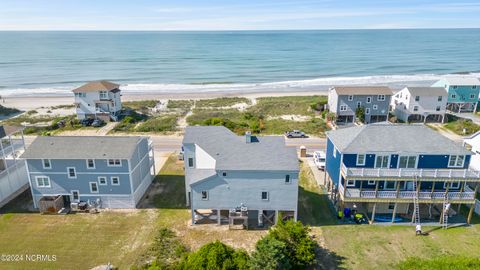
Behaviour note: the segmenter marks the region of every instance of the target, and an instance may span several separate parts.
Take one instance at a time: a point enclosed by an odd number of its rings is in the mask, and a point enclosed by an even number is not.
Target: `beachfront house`
[[[93,81],[95,82],[90,82],[73,90],[75,97],[75,102],[77,118],[80,119],[90,118],[95,119],[99,118],[105,121],[109,121],[111,120],[116,121],[122,108],[121,99],[121,90],[119,89],[119,85],[108,81]]]
[[[87,202],[91,204],[96,203],[98,208],[135,208],[149,186],[154,176],[154,160],[151,142],[147,137],[131,136],[127,137],[117,136],[64,136],[44,137],[40,136],[35,139],[22,156],[26,161],[33,200],[35,208],[38,208],[39,202],[50,200],[61,200],[64,207],[68,208],[73,203]]]
[[[479,79],[475,77],[471,76],[446,76],[432,85],[434,87],[441,87],[445,88],[448,92],[447,109],[454,112],[475,112],[476,110],[479,97],[480,83]]]
[[[418,124],[400,124],[378,123],[335,130],[327,133],[326,168],[330,188],[333,192],[332,198],[340,209],[355,209],[368,215],[370,221],[412,222],[414,206],[418,205],[421,222],[430,222],[448,224],[448,216],[451,222],[466,222],[470,223],[473,211],[473,206],[466,219],[459,214],[461,205],[474,205],[477,185],[480,180],[479,172],[469,169],[472,152],[425,126]]]
[[[447,91],[442,87],[406,87],[394,95],[393,94],[391,105],[392,110],[398,119],[405,122],[443,122],[445,117],[447,100]]]
[[[335,114],[337,124],[344,124],[353,123],[359,120],[365,123],[372,123],[386,121],[388,120],[389,107],[392,94],[392,90],[388,87],[384,86],[337,86],[329,88],[328,99],[328,103],[329,111]],[[359,108],[363,109],[364,115],[364,119],[357,119],[356,113]]]
[[[298,186],[299,164],[295,147],[286,147],[284,136],[254,136],[247,132],[245,136],[238,136],[223,126],[194,126],[186,128],[183,142],[185,166],[185,173],[186,199],[191,208],[192,218],[192,224],[215,223],[245,228],[267,227],[276,223],[278,217],[297,219]]]
[[[23,192],[29,188],[27,173],[24,160],[18,158],[25,149],[25,143],[23,135],[23,129],[18,127],[8,126],[0,126],[0,150],[1,148],[0,157],[0,208]]]

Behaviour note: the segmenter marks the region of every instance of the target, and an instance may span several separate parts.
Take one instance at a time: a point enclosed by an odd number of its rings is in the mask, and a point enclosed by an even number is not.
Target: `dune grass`
[[[229,107],[235,105],[235,104],[244,103],[248,105],[252,103],[251,102],[250,99],[243,97],[220,97],[222,98],[207,99],[203,99],[196,101],[196,107],[198,108],[207,107],[214,108],[225,107]]]

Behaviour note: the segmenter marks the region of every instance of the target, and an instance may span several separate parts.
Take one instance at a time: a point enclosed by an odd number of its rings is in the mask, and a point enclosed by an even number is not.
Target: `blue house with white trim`
[[[329,189],[332,193],[332,198],[340,209],[347,208],[356,208],[369,214],[371,222],[381,217],[389,219],[393,222],[400,219],[407,221],[411,219],[413,214],[413,200],[418,192],[420,211],[423,219],[433,222],[442,215],[442,206],[445,202],[456,207],[449,208],[448,215],[457,215],[461,204],[474,204],[477,185],[480,180],[480,172],[468,169],[472,153],[453,141],[422,125],[413,125],[380,123],[353,127],[327,132],[326,169],[328,176]],[[470,211],[467,222],[470,222],[472,211]],[[414,180],[417,184],[417,190],[414,190]]]
[[[480,85],[480,81],[478,78],[471,76],[445,76],[445,77],[433,84],[432,87],[441,87],[445,88],[448,92],[447,109],[451,111],[458,112],[472,112],[476,111],[478,101],[479,97]]]
[[[22,156],[26,161],[30,185],[35,208],[38,208],[38,201],[44,197],[56,197],[61,196],[65,207],[69,207],[71,202],[99,202],[101,208],[135,208],[151,183],[154,175],[154,164],[153,149],[151,143],[147,137],[133,136],[129,137],[113,136],[84,136],[80,137],[70,136],[56,136],[52,137],[37,137],[27,149]]]

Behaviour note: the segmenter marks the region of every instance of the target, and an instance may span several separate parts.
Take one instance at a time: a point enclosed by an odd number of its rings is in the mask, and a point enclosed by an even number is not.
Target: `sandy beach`
[[[164,100],[173,99],[178,100],[187,99],[191,99],[195,100],[222,97],[244,97],[252,99],[263,97],[292,96],[326,95],[327,95],[327,91],[323,90],[317,91],[272,92],[241,93],[237,92],[233,93],[219,92],[197,93],[164,93],[160,94],[156,93],[126,93],[122,94],[122,101],[151,100]],[[72,93],[72,96],[19,96],[5,97],[1,104],[2,105],[7,107],[16,108],[24,111],[33,110],[43,107],[49,107],[62,105],[73,104],[74,98]]]

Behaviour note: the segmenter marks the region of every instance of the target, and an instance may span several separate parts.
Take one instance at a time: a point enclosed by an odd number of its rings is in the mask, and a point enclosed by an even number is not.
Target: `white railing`
[[[345,197],[350,198],[367,198],[390,199],[397,199],[395,198],[404,199],[414,199],[416,191],[399,191],[397,197],[397,191],[387,191],[381,190],[377,191],[371,190],[367,190],[351,189],[347,188],[345,195]],[[475,192],[470,190],[472,189],[466,188],[464,192],[449,192],[448,195],[449,200],[473,200],[475,197]],[[443,200],[445,192],[428,192],[421,191],[419,194],[419,199],[434,199]],[[343,193],[343,187],[339,186],[339,190]]]
[[[408,178],[412,179],[416,176],[419,178],[430,179],[434,179],[438,178],[445,179],[475,179],[480,180],[480,172],[475,170],[467,169],[400,169],[378,168],[347,168],[343,163],[341,167],[343,173],[348,177],[375,178]]]

